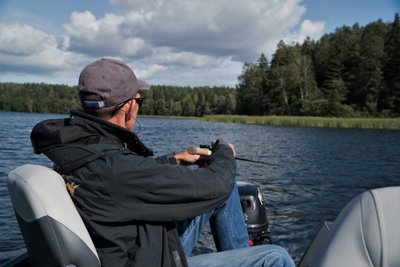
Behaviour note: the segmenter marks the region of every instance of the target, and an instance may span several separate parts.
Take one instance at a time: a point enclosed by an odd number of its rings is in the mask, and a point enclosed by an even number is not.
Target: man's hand
[[[234,158],[236,155],[236,150],[233,144],[229,143],[229,147],[230,147],[233,153]]]
[[[175,154],[174,156],[176,160],[178,165],[185,165],[198,164],[201,168],[203,165],[203,167],[207,165],[208,161],[209,160],[204,160],[210,156],[211,156],[211,151],[207,148],[201,148],[204,146],[199,146],[201,147],[190,147],[185,151]],[[236,150],[233,144],[227,142],[221,139],[213,142],[213,146],[218,144],[220,142],[224,144],[229,146],[232,151],[234,158],[236,155]]]
[[[174,156],[176,160],[178,165],[188,165],[196,163],[199,160],[200,156],[198,155],[192,155],[187,152],[188,151],[185,151],[178,153],[174,155]]]
[[[229,146],[231,149],[233,153],[233,156],[236,157],[236,150],[234,145],[222,139],[218,139],[218,140],[212,142],[213,144],[213,146],[219,143],[222,143]]]

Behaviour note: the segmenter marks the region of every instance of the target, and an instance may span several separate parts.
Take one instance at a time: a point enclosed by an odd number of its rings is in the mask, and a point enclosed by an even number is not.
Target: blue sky
[[[312,20],[323,21],[325,22],[325,32],[333,32],[338,27],[345,25],[351,26],[356,22],[363,26],[380,18],[385,22],[393,21],[394,15],[400,12],[400,0],[306,0],[302,2],[306,5],[307,10],[304,16]]]
[[[234,86],[245,62],[255,61],[264,52],[270,59],[278,42],[283,39],[286,43],[301,42],[307,36],[316,39],[344,25],[352,26],[356,22],[363,26],[378,19],[388,22],[392,22],[396,12],[400,12],[400,0],[201,0],[71,0],[67,1],[41,0],[37,1],[17,0],[0,0],[0,82],[39,82],[75,85],[82,67],[101,57],[117,58],[130,65],[138,77],[154,84],[201,86]]]

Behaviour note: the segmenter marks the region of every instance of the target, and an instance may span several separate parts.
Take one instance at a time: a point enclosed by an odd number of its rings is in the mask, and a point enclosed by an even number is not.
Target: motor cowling
[[[237,181],[238,187],[241,204],[245,219],[247,229],[251,243],[255,245],[263,243],[266,241],[270,241],[268,230],[269,225],[266,206],[261,194],[258,186],[249,182]]]

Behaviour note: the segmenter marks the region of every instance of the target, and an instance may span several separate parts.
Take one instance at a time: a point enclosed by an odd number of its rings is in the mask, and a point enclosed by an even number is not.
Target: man
[[[31,138],[35,153],[43,153],[54,162],[56,169],[64,176],[72,198],[89,231],[98,252],[102,266],[188,266],[246,266],[294,266],[293,261],[284,249],[276,246],[260,246],[253,249],[248,249],[248,238],[239,201],[235,180],[236,165],[234,157],[234,146],[222,140],[217,140],[206,167],[195,169],[179,165],[195,164],[200,156],[183,152],[154,159],[152,151],[146,147],[132,131],[140,107],[143,101],[141,91],[150,89],[147,83],[137,79],[132,70],[122,62],[109,59],[101,59],[85,67],[80,75],[78,89],[83,111],[72,110],[70,119],[60,120],[47,120],[36,125],[32,131]],[[213,221],[212,226],[217,247],[222,252],[209,255],[189,256],[207,220]]]

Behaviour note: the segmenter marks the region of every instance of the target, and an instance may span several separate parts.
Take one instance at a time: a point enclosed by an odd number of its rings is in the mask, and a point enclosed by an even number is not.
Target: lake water
[[[271,166],[238,161],[238,179],[255,183],[259,185],[268,208],[271,237],[274,243],[284,246],[297,262],[324,221],[332,221],[348,201],[365,190],[387,186],[400,185],[400,131],[332,129],[264,126],[201,122],[196,120],[177,119],[139,118],[140,130],[139,135],[144,142],[154,149],[156,155],[166,154],[173,151],[181,151],[190,145],[208,144],[213,140],[221,137],[235,144],[239,157],[263,161],[275,164]],[[6,178],[9,171],[18,166],[26,163],[43,164],[50,167],[51,163],[43,156],[35,155],[32,151],[29,136],[32,127],[39,121],[50,118],[61,118],[67,115],[18,113],[0,112],[0,203],[2,207],[0,211],[0,264],[24,251],[24,243],[14,216],[6,185]],[[212,249],[212,237],[206,233],[196,251],[208,251]]]

